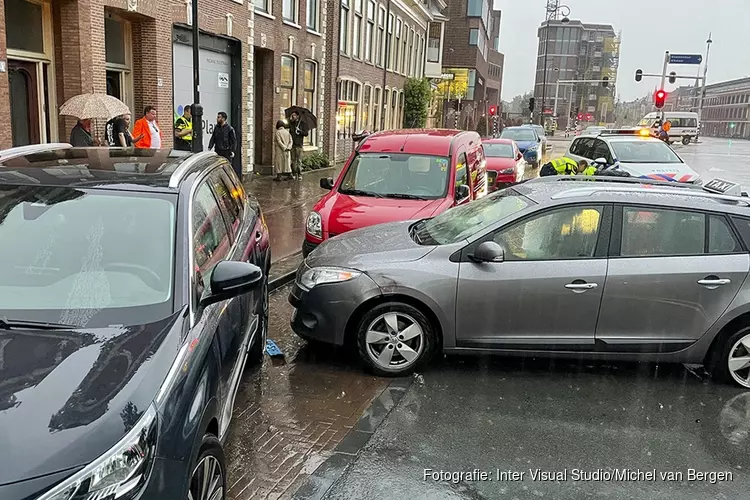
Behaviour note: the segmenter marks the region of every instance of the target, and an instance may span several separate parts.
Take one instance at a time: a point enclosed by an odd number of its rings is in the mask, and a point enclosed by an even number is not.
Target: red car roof
[[[451,143],[458,135],[469,132],[457,130],[439,129],[405,129],[379,132],[367,137],[358,150],[362,153],[401,152],[408,154],[443,156],[449,156]]]

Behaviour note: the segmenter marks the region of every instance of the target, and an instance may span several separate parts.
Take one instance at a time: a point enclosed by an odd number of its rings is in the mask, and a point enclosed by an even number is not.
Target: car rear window
[[[173,280],[176,215],[173,195],[156,193],[147,195],[55,187],[2,186],[0,190],[0,254],[0,317],[36,319],[80,326],[106,326],[110,324],[135,324],[163,318],[172,313]]]
[[[513,150],[513,146],[511,144],[495,143],[484,143],[483,145],[485,156],[491,158],[495,157],[504,158],[514,158]]]

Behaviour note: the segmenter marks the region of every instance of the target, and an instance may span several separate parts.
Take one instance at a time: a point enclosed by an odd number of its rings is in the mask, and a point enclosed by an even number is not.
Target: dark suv
[[[270,256],[268,232],[257,203],[248,196],[227,161],[213,153],[189,155],[163,150],[79,149],[57,144],[0,152],[0,424],[0,500],[149,499],[225,499],[226,469],[222,444],[230,422],[234,397],[246,363],[261,363],[268,324],[268,275]]]

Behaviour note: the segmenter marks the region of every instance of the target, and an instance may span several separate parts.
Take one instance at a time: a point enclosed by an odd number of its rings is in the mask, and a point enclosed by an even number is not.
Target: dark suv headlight
[[[108,451],[75,474],[68,478],[40,497],[36,500],[126,500],[134,498],[141,492],[148,478],[155,453],[157,437],[157,412],[153,404],[141,417],[133,429]]]

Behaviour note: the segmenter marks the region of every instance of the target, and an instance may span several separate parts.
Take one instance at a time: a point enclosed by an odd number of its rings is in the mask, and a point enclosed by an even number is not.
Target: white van
[[[669,121],[671,125],[669,132],[670,140],[679,141],[686,145],[697,138],[699,130],[699,125],[698,114],[694,112],[664,112],[665,121]],[[661,112],[653,112],[648,114],[639,122],[638,126],[651,128],[661,120]]]

